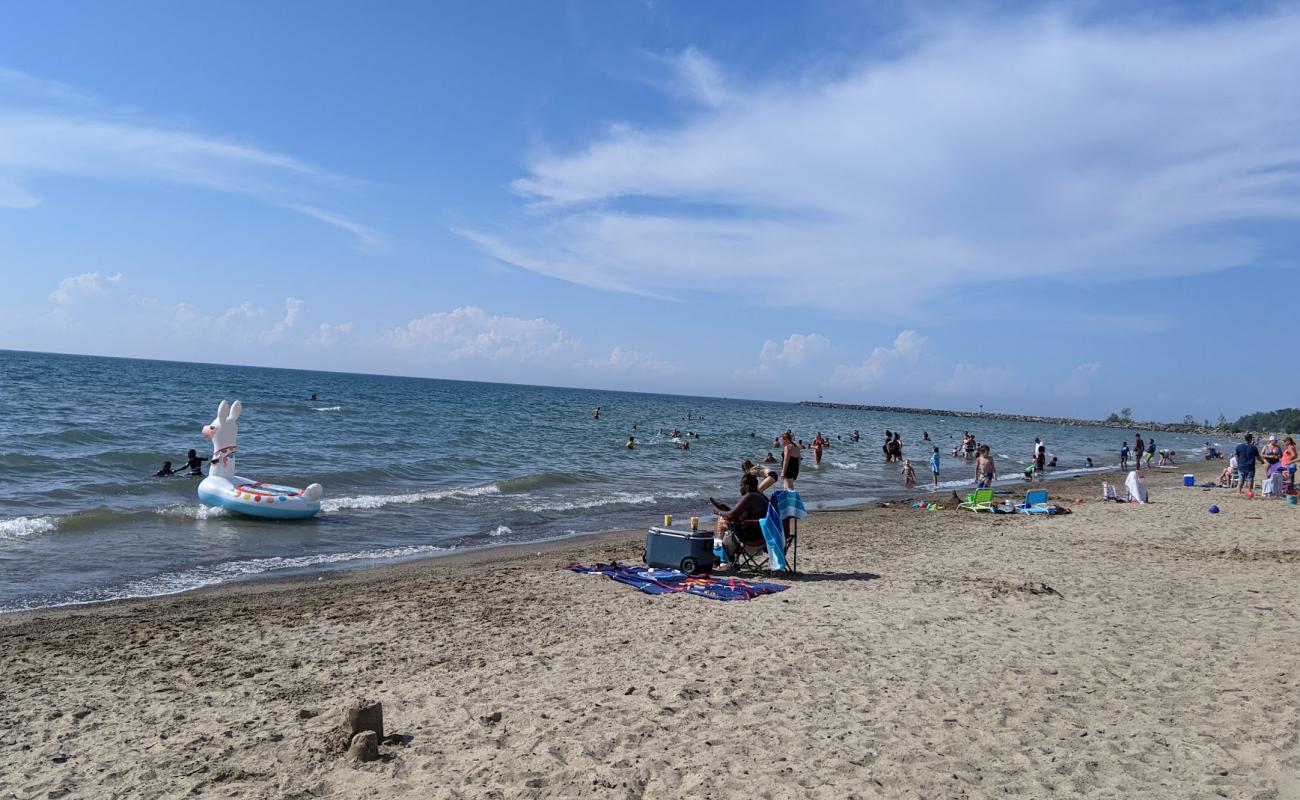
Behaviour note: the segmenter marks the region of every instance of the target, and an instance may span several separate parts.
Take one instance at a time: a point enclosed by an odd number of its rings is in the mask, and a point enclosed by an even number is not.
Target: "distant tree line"
[[[1300,408],[1286,408],[1268,412],[1258,412],[1240,417],[1236,422],[1229,425],[1228,429],[1234,432],[1253,431],[1280,432],[1292,433],[1300,432]]]

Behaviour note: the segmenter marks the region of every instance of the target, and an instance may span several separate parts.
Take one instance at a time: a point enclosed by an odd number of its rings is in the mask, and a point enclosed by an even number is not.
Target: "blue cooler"
[[[1183,477],[1183,485],[1186,487],[1195,487],[1195,474],[1185,474]]]
[[[676,530],[669,528],[653,527],[648,530],[644,555],[645,562],[653,568],[675,569],[687,574],[709,572],[714,564],[713,532],[682,530]]]

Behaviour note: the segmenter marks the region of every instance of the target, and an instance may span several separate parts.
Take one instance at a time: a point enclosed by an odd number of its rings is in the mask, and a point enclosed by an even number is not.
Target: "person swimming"
[[[1089,456],[1085,461],[1085,466],[1088,468],[1093,468],[1093,462],[1092,460]]]
[[[173,470],[171,461],[164,461],[161,469],[155,473],[154,477],[169,477],[178,474],[177,471]]]
[[[317,401],[319,399],[317,393],[312,393],[309,398],[309,400],[313,401]]]
[[[635,436],[629,436],[626,445],[626,449],[634,449],[635,441]]]
[[[189,469],[189,474],[193,476],[196,475],[202,475],[202,464],[210,459],[197,456],[196,449],[189,449],[185,466]]]

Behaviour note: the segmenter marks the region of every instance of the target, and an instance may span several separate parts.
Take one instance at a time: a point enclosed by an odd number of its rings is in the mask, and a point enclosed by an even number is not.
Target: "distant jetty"
[[[961,418],[1012,421],[1050,425],[1112,428],[1130,430],[1144,430],[1211,435],[1231,435],[1229,431],[1219,428],[1179,423],[1137,422],[1129,420],[1112,421],[1065,418],[1044,416],[934,409],[928,409],[824,402],[818,401],[801,401],[798,405],[805,407],[915,415],[942,416]]]

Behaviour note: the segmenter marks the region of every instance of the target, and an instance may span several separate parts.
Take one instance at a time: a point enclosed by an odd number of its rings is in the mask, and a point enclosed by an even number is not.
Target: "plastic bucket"
[[[1295,495],[1287,495],[1287,503],[1290,505],[1296,505],[1300,499]]]
[[[1193,487],[1195,484],[1195,476],[1192,474],[1185,474],[1183,477],[1183,485],[1186,487]]]

